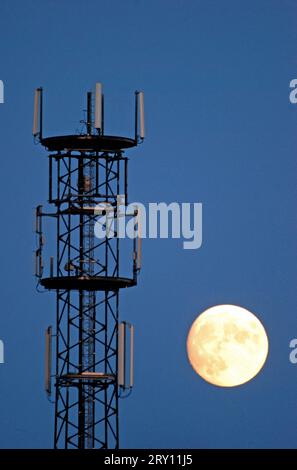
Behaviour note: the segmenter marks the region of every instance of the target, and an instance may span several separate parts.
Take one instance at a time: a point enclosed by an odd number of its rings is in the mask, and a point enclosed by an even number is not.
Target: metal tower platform
[[[36,208],[36,223],[37,245],[35,260],[35,274],[38,280],[38,289],[56,290],[56,323],[53,335],[51,326],[46,331],[46,390],[50,396],[52,376],[55,384],[55,419],[54,448],[119,448],[119,397],[133,386],[133,326],[125,322],[119,322],[119,289],[135,286],[141,263],[141,240],[135,236],[129,249],[121,250],[122,241],[116,234],[120,215],[117,204],[123,199],[128,204],[127,177],[128,159],[124,154],[124,150],[138,145],[144,137],[143,92],[136,92],[135,107],[135,135],[133,139],[125,137],[104,135],[104,114],[101,84],[96,84],[95,107],[92,92],[87,94],[87,116],[85,122],[85,132],[79,135],[43,137],[43,92],[39,87],[35,94],[33,133],[36,140],[49,151],[49,194],[48,201],[54,211],[45,211],[41,205]],[[51,242],[48,247],[44,240],[43,224],[53,221],[56,228],[55,251]],[[113,208],[115,236],[110,238],[108,234],[108,215],[104,208],[106,204]],[[95,223],[100,223],[107,232],[103,239],[95,238]],[[139,223],[138,211],[136,207],[128,216],[132,219],[136,236]],[[55,371],[51,373],[51,362],[52,336],[55,340]],[[122,253],[126,258],[122,263]]]

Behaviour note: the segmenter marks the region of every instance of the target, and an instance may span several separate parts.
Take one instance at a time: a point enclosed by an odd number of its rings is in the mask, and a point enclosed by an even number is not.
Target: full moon
[[[223,387],[233,387],[246,383],[257,375],[265,363],[268,353],[268,339],[264,327],[257,317],[249,311],[241,307],[232,305],[218,305],[208,309],[197,317],[190,329],[187,340],[187,351],[189,360],[194,370],[204,379],[211,384]]]

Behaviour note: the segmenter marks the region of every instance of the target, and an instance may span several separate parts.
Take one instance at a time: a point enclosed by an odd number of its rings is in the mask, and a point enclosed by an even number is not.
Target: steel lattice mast
[[[119,324],[119,289],[136,285],[138,272],[140,268],[140,239],[132,241],[130,261],[131,276],[122,276],[120,268],[120,238],[116,236],[99,239],[95,237],[94,230],[99,214],[102,228],[108,228],[108,206],[113,210],[116,233],[120,216],[118,206],[124,195],[126,206],[128,201],[127,186],[128,159],[124,154],[125,149],[135,147],[144,138],[143,93],[136,92],[135,121],[135,135],[134,139],[117,136],[108,136],[104,134],[103,96],[101,92],[101,85],[97,83],[95,101],[95,124],[93,120],[92,94],[88,93],[86,132],[78,135],[58,136],[44,138],[42,132],[42,88],[36,89],[33,132],[34,136],[49,152],[49,204],[55,208],[53,212],[44,211],[42,205],[36,208],[36,232],[38,236],[38,246],[36,252],[36,273],[38,284],[44,288],[56,291],[55,366],[55,427],[54,448],[119,448],[119,389],[131,388],[133,384],[133,327],[125,322]],[[43,219],[54,219],[56,226],[56,256],[48,256],[47,271],[43,264],[45,257],[43,230]],[[52,330],[50,326],[47,331],[47,364],[46,389],[50,394],[51,384],[51,344]],[[130,378],[127,380],[126,342],[130,333]],[[138,228],[139,215],[136,207],[128,216],[134,219],[135,234]],[[138,120],[141,128],[138,134]]]

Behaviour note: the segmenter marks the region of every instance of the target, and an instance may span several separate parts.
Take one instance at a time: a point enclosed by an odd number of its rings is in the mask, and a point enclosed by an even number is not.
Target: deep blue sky
[[[54,319],[54,294],[37,295],[32,274],[34,241],[33,228],[33,208],[47,199],[47,162],[45,152],[33,144],[31,135],[33,91],[40,84],[45,88],[45,130],[47,134],[73,132],[79,126],[86,92],[97,81],[103,81],[106,98],[106,132],[129,134],[132,130],[132,93],[139,87],[146,92],[147,139],[144,145],[130,153],[130,200],[202,202],[204,206],[203,247],[196,251],[184,251],[180,240],[153,240],[144,242],[144,264],[139,287],[122,294],[122,317],[133,322],[136,330],[135,388],[131,397],[121,403],[121,447],[213,448],[296,447],[297,397],[297,366],[289,363],[289,340],[297,336],[296,261],[296,242],[297,106],[289,103],[289,81],[297,76],[297,2],[292,0],[236,0],[64,1],[0,0],[0,78],[5,82],[5,104],[0,106],[1,223],[1,296],[0,337],[5,343],[6,363],[0,366],[0,447],[52,447],[53,409],[43,393],[44,330]],[[224,389],[211,386],[198,377],[188,364],[185,347],[188,329],[200,311],[217,303],[235,303],[251,310],[264,322],[270,341],[270,353],[266,366],[255,380],[240,388]]]

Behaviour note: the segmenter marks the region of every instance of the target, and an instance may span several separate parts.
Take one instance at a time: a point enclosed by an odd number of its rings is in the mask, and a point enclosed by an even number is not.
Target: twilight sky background
[[[53,405],[49,404],[43,391],[44,363],[44,329],[54,322],[55,294],[36,294],[33,274],[33,208],[47,199],[47,159],[42,147],[34,146],[31,134],[33,94],[36,87],[42,85],[45,90],[45,134],[73,132],[78,128],[85,104],[85,93],[98,81],[103,82],[106,101],[106,133],[132,135],[132,106],[134,89],[145,89],[147,129],[147,140],[143,146],[130,152],[129,185],[130,199],[145,202],[203,202],[203,247],[197,251],[183,250],[181,240],[146,240],[143,249],[143,269],[138,287],[121,294],[121,316],[135,324],[136,336],[135,388],[130,399],[121,402],[121,447],[140,448],[217,448],[296,447],[297,398],[296,389],[297,366],[289,363],[289,341],[297,335],[296,261],[297,141],[297,106],[289,103],[289,81],[297,76],[297,1],[289,0],[190,0],[32,1],[0,0],[0,77],[5,83],[5,104],[0,106],[1,230],[1,296],[0,337],[5,343],[5,364],[0,366],[0,447],[52,447],[53,427]],[[187,360],[185,345],[188,330],[196,316],[206,308],[219,303],[234,303],[250,309],[264,324],[270,339],[270,355],[262,372],[250,383],[234,389],[220,389],[207,384],[194,373]]]

